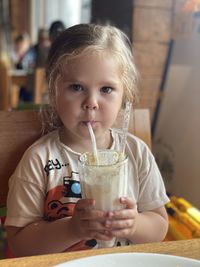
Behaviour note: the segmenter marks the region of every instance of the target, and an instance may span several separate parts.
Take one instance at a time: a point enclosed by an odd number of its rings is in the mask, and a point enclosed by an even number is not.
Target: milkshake
[[[98,151],[98,165],[96,165],[96,160],[94,154],[87,153],[81,154],[79,162],[80,180],[82,196],[84,198],[89,198],[94,199],[96,204],[95,208],[100,210],[109,211],[118,210],[123,208],[119,201],[119,197],[126,196],[127,192],[128,168],[128,158],[120,153],[110,150],[104,150],[102,151]],[[109,247],[114,245],[116,239],[109,241],[98,241],[98,244],[102,247]]]

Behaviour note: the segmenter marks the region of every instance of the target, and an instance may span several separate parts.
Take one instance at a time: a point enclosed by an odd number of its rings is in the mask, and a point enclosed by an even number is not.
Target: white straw
[[[88,128],[92,143],[92,145],[93,153],[97,161],[97,166],[98,164],[98,158],[97,149],[96,140],[92,127],[90,123],[87,123]]]
[[[130,116],[132,105],[130,102],[126,102],[126,104],[124,112],[123,123],[122,130],[123,134],[121,146],[121,150],[124,155],[125,150],[126,142],[126,141],[129,125]]]

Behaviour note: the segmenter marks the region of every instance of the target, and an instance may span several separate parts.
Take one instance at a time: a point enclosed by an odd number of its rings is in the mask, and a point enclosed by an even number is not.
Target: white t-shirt
[[[35,221],[42,220],[52,221],[61,218],[72,215],[75,204],[81,197],[81,192],[79,180],[78,161],[80,154],[74,151],[60,141],[58,129],[41,138],[28,148],[9,181],[9,190],[7,202],[7,216],[4,224],[19,227],[23,227]],[[169,202],[161,176],[154,158],[151,152],[145,143],[133,135],[129,135],[127,139],[126,150],[125,152],[129,159],[128,195],[136,201],[139,212],[155,209]],[[85,241],[73,246],[73,250],[93,247],[97,245],[95,240]],[[120,137],[118,133],[111,131],[113,139],[112,145],[110,149],[118,151]],[[125,240],[122,244],[128,244]]]

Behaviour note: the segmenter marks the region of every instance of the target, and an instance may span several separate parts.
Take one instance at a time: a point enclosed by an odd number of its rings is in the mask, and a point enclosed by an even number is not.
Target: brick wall
[[[139,86],[140,92],[140,103],[137,105],[142,108],[149,108],[151,113],[151,119],[153,118],[158,98],[159,98],[159,90],[168,51],[169,43],[171,39],[173,0],[135,0],[134,3],[133,28],[132,26],[133,34],[133,49],[136,63],[140,73],[140,82]]]
[[[12,36],[14,37],[25,32],[29,34],[30,34],[30,0],[10,0],[10,8],[11,20],[11,24]]]

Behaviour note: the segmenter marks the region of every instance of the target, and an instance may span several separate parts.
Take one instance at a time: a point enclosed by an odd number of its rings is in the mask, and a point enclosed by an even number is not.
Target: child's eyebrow
[[[119,83],[115,81],[111,80],[106,81],[102,82],[102,84],[109,86],[117,86]]]
[[[75,78],[66,79],[68,78],[66,77],[64,78],[63,78],[62,82],[65,83],[72,84],[76,84],[87,85],[88,83],[88,81],[86,81],[77,77]],[[98,86],[108,86],[115,87],[119,85],[119,82],[116,82],[113,78],[112,80],[110,79],[106,80],[99,81]]]
[[[67,83],[73,84],[76,83],[74,84],[83,83],[79,80],[75,79],[72,80],[72,79],[69,80],[65,78],[65,79],[62,80],[62,82]]]

